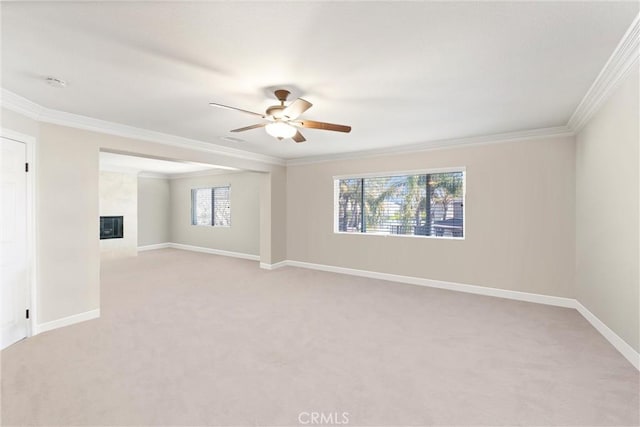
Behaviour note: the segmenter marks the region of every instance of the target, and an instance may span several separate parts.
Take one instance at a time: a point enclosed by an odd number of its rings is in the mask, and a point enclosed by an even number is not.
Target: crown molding
[[[286,161],[287,166],[293,166],[334,161],[340,160],[359,159],[383,156],[416,153],[428,151],[454,148],[464,146],[482,145],[511,142],[525,141],[545,138],[574,136],[576,134],[566,126],[551,127],[488,135],[454,139],[446,139],[433,141],[429,141],[418,144],[404,145],[396,147],[362,151],[292,159]]]
[[[124,137],[217,154],[240,159],[275,165],[285,165],[285,160],[280,158],[227,147],[215,144],[135,127],[47,108],[35,103],[12,92],[2,88],[0,94],[0,105],[3,107],[37,121],[49,123]]]
[[[33,120],[40,121],[44,113],[45,108],[29,100],[3,88],[2,87],[0,94],[0,105],[3,107],[27,117]]]
[[[579,104],[566,125],[576,133],[580,131],[588,121],[595,113],[614,90],[619,82],[624,78],[638,60],[640,56],[640,14],[638,14],[624,35],[587,92]]]
[[[195,140],[110,122],[46,108],[7,90],[1,89],[0,106],[24,115],[34,120],[125,137],[219,154],[271,164],[287,166],[308,164],[340,160],[358,159],[395,154],[403,154],[464,146],[511,142],[543,138],[572,136],[576,134],[569,126],[560,126],[454,139],[446,139],[379,149],[297,158],[288,160],[230,148]]]

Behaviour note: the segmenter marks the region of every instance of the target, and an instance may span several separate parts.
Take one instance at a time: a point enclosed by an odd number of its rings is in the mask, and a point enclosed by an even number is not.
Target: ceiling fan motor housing
[[[274,91],[276,98],[280,101],[280,105],[271,106],[267,108],[266,113],[267,116],[270,116],[277,120],[281,119],[283,116],[282,112],[285,108],[284,104],[288,97],[290,93],[288,90],[283,89],[279,89]]]
[[[279,90],[275,90],[274,93],[277,99],[282,103],[284,103],[287,99],[290,94],[291,93],[287,90],[283,89],[277,89]]]

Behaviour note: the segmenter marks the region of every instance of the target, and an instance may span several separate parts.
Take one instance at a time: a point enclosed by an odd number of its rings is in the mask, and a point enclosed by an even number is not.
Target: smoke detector
[[[63,80],[53,77],[47,77],[45,81],[51,86],[58,88],[62,88],[66,87],[66,82]]]

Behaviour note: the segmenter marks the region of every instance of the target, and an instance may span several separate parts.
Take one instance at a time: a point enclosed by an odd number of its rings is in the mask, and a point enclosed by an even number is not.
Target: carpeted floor
[[[141,253],[137,258],[102,263],[102,318],[41,334],[2,351],[2,415],[4,425],[295,425],[321,421],[353,425],[393,426],[398,425],[639,425],[639,373],[574,310],[301,269],[260,270],[256,262],[169,249]]]

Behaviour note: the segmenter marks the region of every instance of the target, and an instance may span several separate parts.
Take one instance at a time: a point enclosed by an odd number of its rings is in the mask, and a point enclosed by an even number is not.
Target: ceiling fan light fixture
[[[304,99],[299,98],[287,105],[284,104],[290,91],[279,89],[274,92],[281,105],[269,106],[264,114],[256,113],[251,111],[216,103],[208,103],[213,106],[241,112],[262,118],[263,122],[231,130],[230,132],[242,132],[264,127],[267,133],[279,140],[286,139],[291,139],[297,143],[305,142],[306,138],[302,135],[298,128],[305,128],[350,133],[352,127],[348,126],[309,120],[298,120],[298,117],[310,108],[312,104]]]
[[[280,139],[285,138],[292,138],[296,134],[297,130],[295,127],[284,122],[274,122],[266,125],[265,129],[268,134],[272,136]]]

